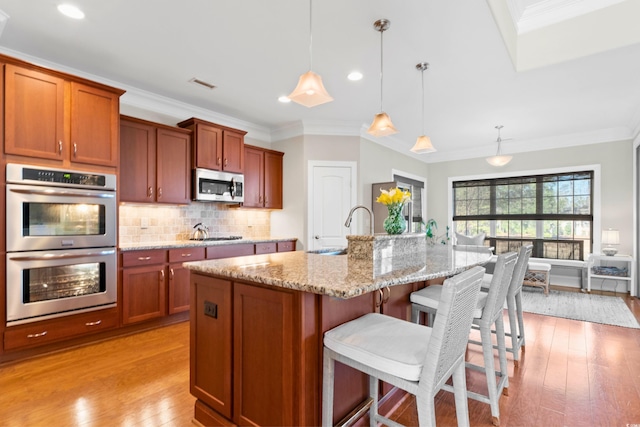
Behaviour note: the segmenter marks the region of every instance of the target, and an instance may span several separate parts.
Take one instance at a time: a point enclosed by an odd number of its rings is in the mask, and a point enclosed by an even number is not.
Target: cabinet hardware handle
[[[35,338],[42,337],[47,335],[47,331],[44,331],[40,333],[30,334],[27,335],[27,338]]]
[[[148,189],[148,197],[151,198],[153,197],[153,189],[154,188],[150,187]]]
[[[77,157],[77,143],[73,143],[73,151],[74,157]]]
[[[146,261],[151,259],[151,257],[149,256],[145,256],[147,257],[138,257],[138,260],[141,261]]]
[[[226,157],[224,160],[224,166],[226,167],[228,164],[228,160]]]
[[[383,298],[383,303],[387,303],[389,301],[390,295],[390,289],[391,288],[387,287],[382,290],[382,295],[384,296],[384,289],[388,290],[387,291],[387,295],[386,298]]]
[[[86,321],[85,326],[96,326],[101,324],[102,322],[102,320],[96,320],[98,321],[91,322],[87,322]]]
[[[174,269],[172,268],[170,268],[170,280],[173,280],[174,278]]]
[[[181,256],[184,257],[190,257],[193,255],[190,253],[182,253]]]
[[[58,143],[58,151],[60,155],[62,152],[62,146],[63,144],[61,140],[59,140]]]
[[[375,305],[376,308],[380,307],[382,305],[383,299],[383,290],[381,289],[378,290],[379,294],[379,298]]]
[[[316,239],[320,239],[320,237],[321,236],[317,235],[313,237]]]
[[[162,196],[163,190],[162,192],[162,187],[158,187],[158,198],[161,198]]]
[[[160,270],[160,280],[163,281],[164,281],[165,275],[164,270]]]
[[[217,158],[216,164],[219,165],[221,164],[221,159],[222,158],[218,157]]]

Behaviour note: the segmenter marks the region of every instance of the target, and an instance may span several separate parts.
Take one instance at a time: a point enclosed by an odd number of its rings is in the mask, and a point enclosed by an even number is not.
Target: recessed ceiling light
[[[64,15],[74,19],[82,19],[86,16],[85,15],[80,9],[73,5],[69,4],[61,4],[57,6],[57,9]]]
[[[348,79],[352,81],[358,81],[362,79],[363,77],[362,73],[361,73],[357,71],[353,71],[348,75]]]
[[[282,103],[290,103],[291,101],[292,100],[288,97],[283,95],[278,98],[278,101]]]

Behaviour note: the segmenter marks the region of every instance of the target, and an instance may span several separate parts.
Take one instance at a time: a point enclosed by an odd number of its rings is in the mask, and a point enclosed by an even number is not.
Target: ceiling
[[[278,97],[292,92],[300,75],[309,69],[309,1],[300,0],[190,0],[185,2],[148,0],[68,0],[86,12],[85,20],[73,20],[58,13],[55,0],[0,0],[0,10],[8,15],[0,36],[0,52],[126,89],[122,102],[122,111],[148,110],[174,124],[193,115],[249,131],[249,137],[270,142],[298,134],[363,135],[380,106],[380,33],[374,30],[373,22],[383,17],[391,21],[390,29],[383,33],[384,59],[383,107],[400,133],[374,141],[407,154],[422,130],[421,75],[415,65],[426,60],[431,66],[424,73],[425,99],[424,128],[438,152],[414,156],[428,163],[496,154],[497,125],[502,125],[503,153],[517,153],[547,148],[636,138],[640,129],[640,27],[632,18],[640,15],[640,2],[633,0],[444,0],[316,0],[313,4],[312,70],[319,74],[335,101],[312,108],[278,102]],[[347,74],[356,69],[364,74],[362,81],[348,81]],[[193,77],[217,85],[211,90],[190,82]]]

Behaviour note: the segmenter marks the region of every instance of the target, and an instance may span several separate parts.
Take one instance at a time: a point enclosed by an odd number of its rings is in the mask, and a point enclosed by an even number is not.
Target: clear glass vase
[[[404,204],[402,203],[396,203],[387,205],[388,211],[388,217],[384,220],[383,225],[384,228],[387,233],[392,235],[399,234],[403,233],[406,229],[406,221],[402,213],[402,211]]]

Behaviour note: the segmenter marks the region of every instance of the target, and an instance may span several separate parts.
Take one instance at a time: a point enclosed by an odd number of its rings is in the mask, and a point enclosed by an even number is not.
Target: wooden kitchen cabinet
[[[185,248],[170,249],[168,252],[169,263],[168,268],[169,284],[168,289],[168,313],[169,315],[189,310],[190,306],[189,283],[190,278],[189,274],[189,270],[182,266],[182,262],[195,261],[199,261],[205,259],[205,247],[191,247]]]
[[[4,150],[6,154],[59,161],[64,164],[77,163],[114,167],[118,166],[119,106],[119,98],[123,91],[98,84],[93,85],[79,81],[75,81],[69,76],[34,67],[22,66],[15,64],[5,64],[5,139]]]
[[[165,316],[167,312],[166,297],[166,276],[165,267],[167,250],[150,250],[148,251],[134,251],[122,253],[122,324],[129,324]]]
[[[8,351],[29,348],[103,331],[116,328],[118,324],[117,307],[100,310],[30,323],[9,327],[4,332],[4,350]]]
[[[191,136],[188,130],[166,126],[122,115],[120,124],[121,134],[120,200],[130,202],[184,204],[190,203],[190,154]]]
[[[178,126],[184,128],[192,130],[193,134],[192,164],[194,168],[200,168],[237,173],[244,173],[244,139],[245,131],[230,128],[195,118],[191,118],[182,122],[178,123]]]
[[[275,209],[282,209],[283,205],[283,159],[284,153],[252,146],[245,145],[245,200],[242,207],[249,207]]]

